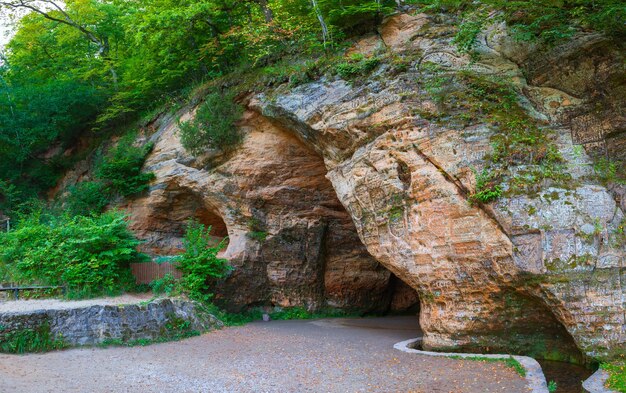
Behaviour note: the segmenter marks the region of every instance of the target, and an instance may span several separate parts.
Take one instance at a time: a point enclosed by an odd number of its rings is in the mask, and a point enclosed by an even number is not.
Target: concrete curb
[[[518,356],[499,354],[484,354],[456,353],[449,353],[425,351],[414,349],[410,347],[413,344],[421,342],[423,338],[416,338],[403,341],[395,344],[393,348],[408,353],[432,356],[445,357],[451,357],[451,356],[464,358],[467,357],[474,357],[478,356],[487,358],[498,359],[505,359],[512,358],[518,361],[526,370],[526,380],[529,393],[548,393],[547,383],[540,365],[535,359],[524,356]]]
[[[601,369],[599,369],[587,379],[583,383],[583,387],[587,393],[593,393],[618,393],[603,386],[608,378],[608,373]]]

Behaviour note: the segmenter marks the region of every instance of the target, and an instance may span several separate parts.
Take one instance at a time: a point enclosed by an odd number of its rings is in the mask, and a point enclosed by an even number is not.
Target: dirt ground
[[[0,393],[89,392],[195,392],[400,392],[449,393],[526,392],[524,379],[502,364],[429,357],[401,352],[392,348],[394,343],[421,335],[416,317],[388,317],[359,319],[327,319],[312,321],[283,321],[257,322],[241,327],[227,328],[182,341],[141,347],[127,347],[76,349],[37,355],[0,355]]]

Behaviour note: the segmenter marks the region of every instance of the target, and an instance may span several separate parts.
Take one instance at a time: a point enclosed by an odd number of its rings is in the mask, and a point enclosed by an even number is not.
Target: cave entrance
[[[419,316],[420,308],[420,301],[418,292],[400,279],[390,271],[389,290],[390,299],[387,314],[406,315],[412,315]]]
[[[138,283],[147,284],[168,274],[180,278],[181,274],[170,260],[172,256],[180,254],[185,251],[183,241],[189,219],[193,219],[207,227],[211,227],[209,245],[216,246],[226,238],[224,246],[217,256],[223,257],[229,244],[228,237],[228,228],[223,218],[218,214],[218,210],[204,202],[201,197],[190,191],[181,189],[163,190],[163,195],[154,199],[156,203],[137,209],[138,214],[132,217],[131,228],[138,238],[145,241],[138,248],[152,257],[152,262],[132,263],[131,269]]]

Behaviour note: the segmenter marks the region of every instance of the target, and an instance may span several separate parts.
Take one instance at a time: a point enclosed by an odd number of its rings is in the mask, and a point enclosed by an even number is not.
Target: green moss
[[[395,222],[400,221],[403,217],[404,210],[400,207],[393,207],[389,212],[389,219],[391,222]]]
[[[152,338],[143,338],[130,340],[125,338],[108,339],[97,345],[103,348],[113,346],[126,346],[130,347],[137,346],[145,346],[157,343],[176,341],[200,335],[200,331],[192,329],[190,322],[184,319],[179,317],[172,313],[167,315],[168,321],[161,330],[158,337]]]
[[[617,247],[622,247],[626,246],[626,218],[622,220],[622,221],[618,226],[613,233],[613,246],[619,248]]]
[[[68,345],[63,341],[62,337],[56,337],[51,334],[49,323],[42,323],[39,327],[30,329],[24,329],[3,333],[4,327],[0,325],[0,352],[20,354],[35,352],[46,352],[65,348]]]
[[[477,186],[486,185],[489,187],[477,188],[474,194],[474,200],[493,201],[504,195],[535,195],[547,186],[572,187],[572,179],[565,169],[565,162],[553,140],[555,133],[529,115],[519,101],[517,92],[510,82],[503,79],[478,75],[469,71],[449,72],[425,62],[421,68],[424,77],[420,82],[424,90],[437,106],[437,111],[422,111],[418,113],[429,119],[447,127],[462,129],[478,124],[488,124],[493,131],[491,139],[491,153],[486,156],[487,164],[481,175],[488,175],[488,179],[482,179],[477,176]]]

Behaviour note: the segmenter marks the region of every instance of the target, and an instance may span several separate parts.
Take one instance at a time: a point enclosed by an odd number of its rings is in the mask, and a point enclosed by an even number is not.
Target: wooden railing
[[[0,287],[0,292],[12,292],[15,300],[19,300],[19,292],[22,291],[45,290],[46,289],[62,289],[64,294],[67,288],[63,286],[10,286],[8,287]]]

